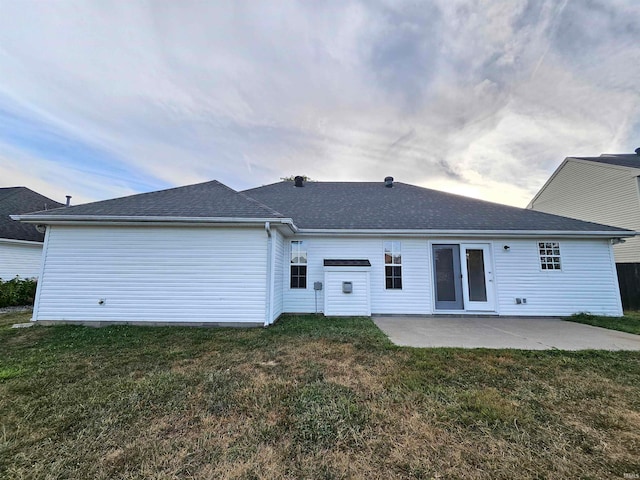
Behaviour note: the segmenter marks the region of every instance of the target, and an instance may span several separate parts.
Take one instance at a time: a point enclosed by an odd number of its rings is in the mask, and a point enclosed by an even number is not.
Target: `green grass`
[[[625,474],[640,474],[640,352],[417,349],[394,347],[368,318],[330,319],[290,315],[268,329],[222,329],[114,326],[101,329],[67,326],[9,329],[10,324],[28,321],[30,313],[0,316],[0,437],[0,478],[195,478],[471,478],[482,479],[545,478],[623,478]]]
[[[623,317],[596,316],[584,313],[576,314],[566,318],[567,320],[571,321],[625,332],[640,335],[640,312],[636,311],[626,311]]]

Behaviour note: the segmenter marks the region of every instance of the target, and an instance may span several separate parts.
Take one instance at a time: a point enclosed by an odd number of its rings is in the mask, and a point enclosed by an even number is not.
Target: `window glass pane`
[[[561,270],[561,260],[559,242],[538,242],[541,270]]]
[[[487,301],[483,252],[481,249],[466,249],[467,267],[467,272],[469,292],[469,300],[483,302]]]
[[[397,241],[383,241],[384,249],[385,273],[385,289],[402,289],[401,272],[401,242]]]
[[[306,264],[307,262],[307,253],[304,248],[303,241],[291,241],[291,263],[294,264],[301,264],[299,263]]]
[[[291,273],[290,288],[306,288],[306,280],[307,266],[291,266]]]
[[[439,248],[434,251],[435,255],[435,265],[437,287],[436,290],[438,301],[456,301],[453,249],[449,248]]]

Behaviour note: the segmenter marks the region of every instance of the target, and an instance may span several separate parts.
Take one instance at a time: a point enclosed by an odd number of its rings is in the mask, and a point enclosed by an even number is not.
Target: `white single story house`
[[[332,316],[386,314],[430,314],[552,316],[586,312],[607,315],[622,315],[612,244],[636,234],[632,231],[478,200],[393,181],[389,176],[382,182],[304,182],[300,176],[294,182],[286,181],[238,192],[216,181],[13,217],[25,223],[46,226],[43,260],[33,316],[37,322],[126,323],[177,323],[187,325],[270,325],[283,313],[322,313]]]
[[[17,276],[24,279],[29,278],[37,278],[40,272],[40,266],[44,236],[44,231],[38,231],[34,225],[16,222],[11,219],[10,215],[50,209],[61,207],[61,204],[25,187],[6,187],[0,189],[0,279],[5,282]]]

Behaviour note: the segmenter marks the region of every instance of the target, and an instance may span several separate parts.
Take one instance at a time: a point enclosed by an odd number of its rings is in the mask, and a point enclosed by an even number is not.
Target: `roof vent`
[[[66,207],[69,207],[71,204],[71,200],[72,196],[70,195],[66,195]]]
[[[384,178],[385,187],[390,188],[394,187],[393,186],[394,177],[388,176]]]
[[[295,184],[295,187],[304,187],[304,177],[302,176],[295,176],[294,180]]]
[[[640,155],[640,147],[638,148],[636,148],[635,151],[636,155]]]

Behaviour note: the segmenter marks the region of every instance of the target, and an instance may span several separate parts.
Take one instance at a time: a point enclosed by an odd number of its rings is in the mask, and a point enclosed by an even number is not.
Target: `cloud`
[[[381,180],[388,174],[399,180],[524,206],[566,155],[634,151],[640,131],[640,48],[637,44],[640,7],[636,1],[529,1],[409,2],[235,2],[228,4],[200,2],[64,2],[4,2],[0,28],[0,170],[4,185],[26,184],[47,193],[60,188],[86,201],[217,178],[235,188],[247,188],[301,173],[320,180]]]

